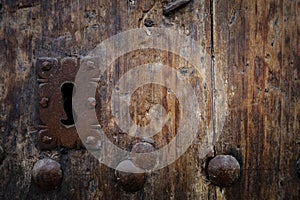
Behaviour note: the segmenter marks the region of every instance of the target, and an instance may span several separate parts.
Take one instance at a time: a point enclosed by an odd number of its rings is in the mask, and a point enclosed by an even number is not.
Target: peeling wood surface
[[[22,0],[1,2],[0,11],[0,110],[0,145],[4,151],[0,164],[0,199],[298,199],[300,195],[300,182],[296,172],[296,161],[299,156],[300,126],[300,54],[299,16],[300,2],[296,0],[272,1],[223,1],[195,0],[178,7],[167,15],[163,15],[164,9],[172,1],[132,1],[108,1],[104,0],[80,2],[74,1],[44,1]],[[149,26],[173,28],[197,40],[206,49],[203,53],[208,77],[212,77],[207,83],[207,110],[205,110],[205,123],[219,123],[216,119],[221,108],[215,107],[214,96],[220,93],[219,75],[225,80],[228,108],[224,130],[214,129],[222,133],[214,149],[205,159],[199,159],[200,147],[196,141],[183,156],[170,166],[149,174],[142,190],[135,193],[128,193],[122,190],[116,182],[114,170],[102,165],[84,149],[69,149],[63,148],[50,151],[40,151],[38,144],[39,106],[37,74],[33,63],[37,58],[44,57],[63,58],[70,57],[79,58],[86,55],[102,41],[127,29]],[[231,154],[237,158],[241,166],[241,177],[235,185],[224,189],[214,186],[209,182],[205,171],[208,160],[219,154]],[[35,162],[40,159],[49,157],[57,161],[62,165],[63,177],[62,185],[56,190],[48,192],[41,191],[32,182],[31,171]],[[167,90],[157,86],[149,85],[142,89],[136,91],[132,100],[132,115],[140,124],[147,123],[145,112],[155,96],[162,97],[154,100],[164,104],[175,116],[177,104],[173,97],[163,98]],[[165,52],[152,51],[151,56],[146,58],[146,52],[140,51],[126,55],[132,59],[119,58],[114,67],[105,75],[116,79],[134,64],[139,64],[157,59],[178,69],[188,66],[185,62]],[[173,135],[163,137],[168,131],[176,129],[176,120],[155,138],[157,147],[166,143]],[[136,141],[121,138],[115,143],[124,148],[131,148]],[[103,125],[108,124],[110,116],[105,114],[97,117]],[[106,125],[107,132],[116,133],[115,127]],[[109,91],[111,86],[106,82],[105,90]],[[144,102],[143,107],[136,102]],[[104,112],[109,109],[103,105]],[[97,101],[104,103],[105,98]],[[112,141],[115,135],[111,134]]]

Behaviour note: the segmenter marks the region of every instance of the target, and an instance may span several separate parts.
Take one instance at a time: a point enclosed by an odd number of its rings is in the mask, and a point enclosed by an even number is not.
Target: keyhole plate
[[[77,72],[79,68],[79,59],[73,57],[69,57],[61,59],[44,57],[36,59],[36,65],[38,80],[38,102],[39,100],[38,110],[40,122],[39,129],[39,147],[43,150],[53,149],[61,147],[74,148],[82,146],[82,144],[79,138],[74,125],[72,122],[71,107],[71,91],[76,88],[73,84]]]

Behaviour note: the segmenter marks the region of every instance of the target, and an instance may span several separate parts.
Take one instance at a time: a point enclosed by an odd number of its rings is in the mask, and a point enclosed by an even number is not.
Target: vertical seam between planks
[[[212,117],[213,135],[213,143],[214,145],[215,143],[216,138],[215,126],[216,122],[215,109],[215,97],[214,99],[215,91],[215,79],[214,75],[215,71],[214,66],[214,57],[215,59],[214,50],[214,1],[212,0],[210,0],[210,16],[211,20],[210,25],[211,36],[210,34],[211,40],[211,79],[211,97],[212,107],[211,109],[212,113]],[[215,146],[215,145],[213,149],[214,157],[216,153]]]
[[[282,14],[281,19],[281,25],[282,25],[281,29],[282,33],[281,38],[281,42],[279,47],[281,54],[280,69],[280,73],[279,86],[281,89],[282,85],[282,70],[284,62],[283,61],[283,52],[284,38],[285,34],[284,25],[284,4],[282,0],[281,5]],[[280,120],[279,124],[280,128],[279,147],[279,152],[278,165],[278,169],[280,169],[281,164],[282,143],[282,125],[283,107],[283,101],[282,94],[280,94]],[[280,186],[280,179],[279,181],[279,188]]]

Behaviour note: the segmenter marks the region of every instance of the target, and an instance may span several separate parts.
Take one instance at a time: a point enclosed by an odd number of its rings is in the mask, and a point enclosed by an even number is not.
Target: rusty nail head
[[[86,139],[85,143],[89,145],[93,145],[97,143],[97,139],[93,136],[88,136]]]
[[[62,172],[61,167],[59,163],[51,159],[45,158],[47,159],[42,159],[36,162],[33,168],[32,173],[33,180],[36,185],[40,188],[47,191],[52,190],[56,188],[61,184],[62,180]]]
[[[132,149],[131,152],[132,161],[136,166],[146,170],[150,170],[154,168],[156,164],[156,157],[154,153],[152,153],[150,152],[154,152],[155,150],[154,146],[152,144],[145,142],[140,142],[136,144],[135,144]],[[151,153],[151,154],[143,154],[145,153]]]
[[[46,135],[42,137],[42,142],[46,144],[50,144],[53,140],[53,138],[49,136]]]
[[[40,103],[39,101],[40,105],[44,108],[47,108],[48,106],[49,99],[47,97],[43,97],[40,101]]]
[[[51,68],[52,67],[50,62],[48,61],[44,61],[42,64],[42,70],[47,71],[49,71]]]
[[[94,136],[87,136],[85,142],[86,148],[90,150],[97,150],[101,149],[102,145],[101,141]]]
[[[48,149],[52,148],[52,149],[56,147],[57,143],[57,137],[56,139],[55,135],[51,134],[48,129],[43,129],[39,131],[39,145],[41,150]]]
[[[231,185],[239,179],[240,173],[240,166],[237,160],[233,156],[229,155],[219,155],[210,160],[210,161],[208,165],[208,173],[210,181],[215,185],[222,187],[230,186]]]
[[[95,64],[93,63],[95,62],[89,61],[87,62],[88,70],[92,70],[96,68]]]
[[[142,189],[147,178],[145,171],[135,166],[133,162],[130,160],[123,160],[116,168],[115,175],[118,183],[123,189],[124,190],[128,192],[136,192]]]
[[[88,100],[88,104],[89,108],[93,109],[94,107],[95,109],[96,103],[96,99],[93,97],[89,97]]]

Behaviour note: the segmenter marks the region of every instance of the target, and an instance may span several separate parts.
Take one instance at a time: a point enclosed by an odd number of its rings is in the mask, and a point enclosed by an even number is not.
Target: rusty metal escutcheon
[[[68,57],[60,59],[47,57],[37,58],[35,63],[37,71],[38,80],[38,112],[40,121],[39,128],[39,146],[41,150],[54,149],[58,147],[74,148],[82,146],[81,141],[77,134],[72,113],[72,95],[74,84],[74,80],[79,67],[79,58],[72,57]]]

